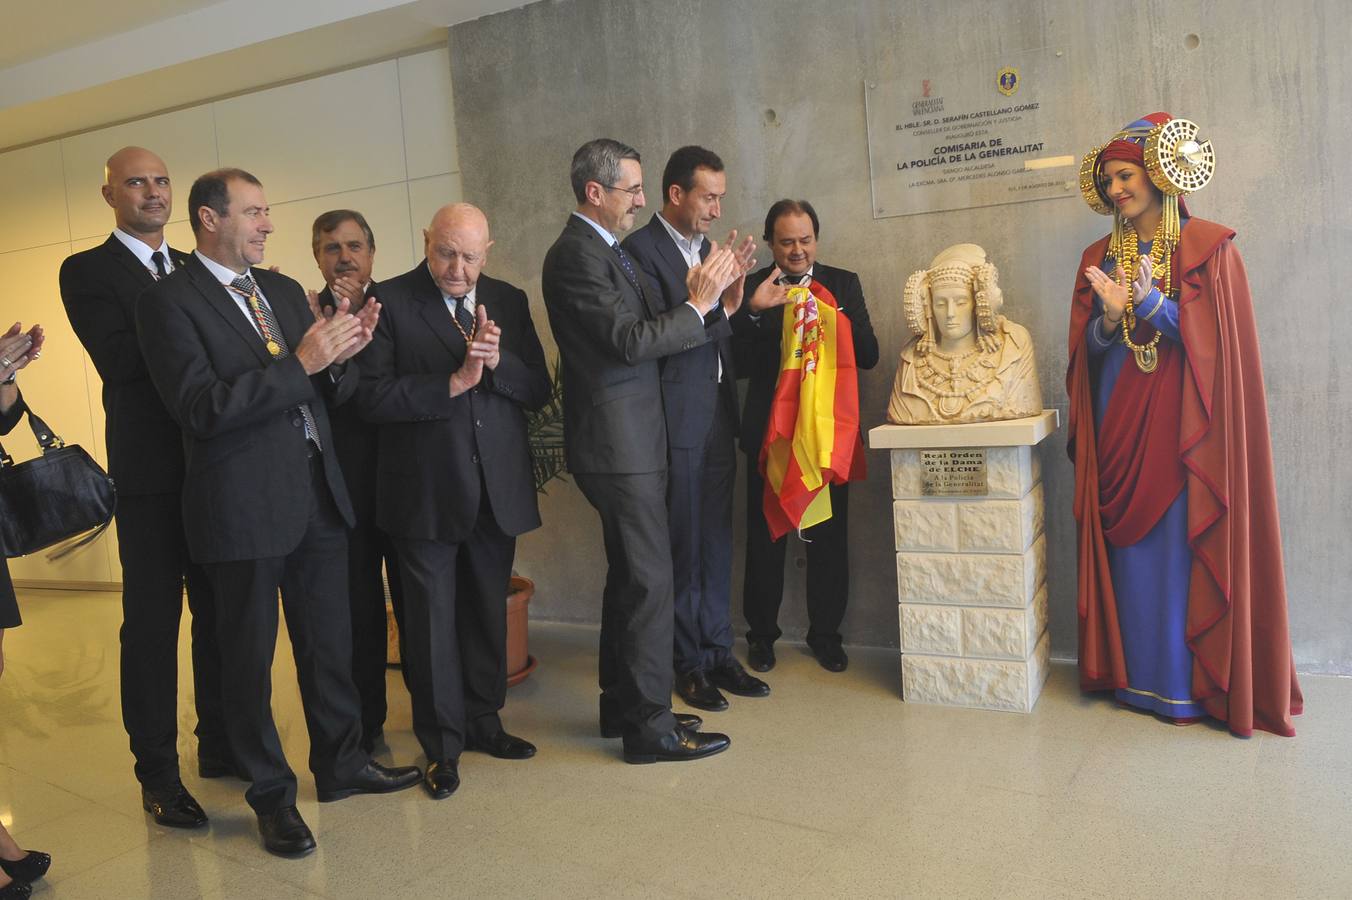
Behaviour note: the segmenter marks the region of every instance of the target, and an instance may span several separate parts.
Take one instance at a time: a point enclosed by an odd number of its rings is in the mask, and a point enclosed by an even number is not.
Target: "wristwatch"
[[[0,386],[7,386],[12,385],[15,383],[17,376],[17,368],[6,378],[0,381]]]

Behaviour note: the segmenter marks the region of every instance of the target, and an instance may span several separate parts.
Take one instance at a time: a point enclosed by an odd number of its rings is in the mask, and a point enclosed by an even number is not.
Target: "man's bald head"
[[[487,218],[481,210],[469,203],[455,203],[443,207],[436,212],[424,234],[428,269],[440,289],[448,296],[461,297],[473,290],[492,244]]]
[[[105,164],[105,183],[102,188],[102,196],[114,211],[117,227],[158,249],[163,240],[163,230],[172,213],[172,191],[169,176],[163,160],[159,156],[144,148],[131,146],[123,148],[112,155]]]

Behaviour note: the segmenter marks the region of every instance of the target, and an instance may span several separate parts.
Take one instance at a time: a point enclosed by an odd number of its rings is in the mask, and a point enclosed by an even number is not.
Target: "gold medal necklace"
[[[1156,349],[1163,335],[1158,330],[1147,344],[1136,344],[1131,337],[1137,323],[1131,285],[1139,260],[1139,241],[1134,225],[1128,220],[1122,230],[1121,249],[1118,261],[1123,274],[1120,283],[1127,291],[1127,299],[1121,324],[1124,344],[1132,351],[1138,368],[1148,374],[1154,371],[1158,365],[1158,353]],[[1165,286],[1160,291],[1171,299],[1176,299],[1171,290],[1171,255],[1168,251],[1163,218],[1155,231],[1149,256],[1152,263],[1152,278]]]

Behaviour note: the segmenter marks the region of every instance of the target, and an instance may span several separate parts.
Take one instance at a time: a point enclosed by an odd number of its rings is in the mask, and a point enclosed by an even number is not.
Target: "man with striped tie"
[[[359,793],[382,793],[413,786],[422,776],[417,767],[384,768],[361,750],[360,702],[352,680],[345,528],[353,523],[353,511],[335,454],[327,407],[352,397],[358,375],[352,357],[370,342],[380,303],[368,301],[359,316],[350,315],[345,299],[327,315],[308,305],[303,287],[288,277],[259,268],[272,226],[262,185],[241,169],[221,169],[199,177],[189,193],[189,217],[198,247],[177,271],[156,283],[137,302],[137,328],[152,381],[184,433],[186,464],[182,503],[188,547],[212,581],[222,653],[232,671],[223,694],[228,735],[236,761],[252,782],[245,796],[256,813],[265,848],[280,855],[302,855],[315,848],[315,839],[296,809],[296,778],[286,761],[270,707],[270,668],[277,635],[277,593],[280,588],[311,745],[310,763],[321,803]]]

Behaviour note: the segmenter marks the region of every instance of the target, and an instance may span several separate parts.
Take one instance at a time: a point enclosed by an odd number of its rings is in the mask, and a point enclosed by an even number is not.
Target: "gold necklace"
[[[1131,336],[1136,324],[1135,307],[1130,283],[1134,278],[1139,259],[1139,240],[1134,225],[1127,221],[1123,230],[1120,252],[1118,261],[1123,273],[1121,284],[1128,291],[1122,323],[1123,342],[1133,353],[1138,368],[1144,373],[1149,374],[1157,368],[1158,362],[1157,346],[1162,336],[1158,330],[1147,344],[1135,344]],[[1174,300],[1171,290],[1171,253],[1164,235],[1164,223],[1162,218],[1153,236],[1150,257],[1152,264],[1152,280],[1158,279],[1164,286],[1162,293]]]

